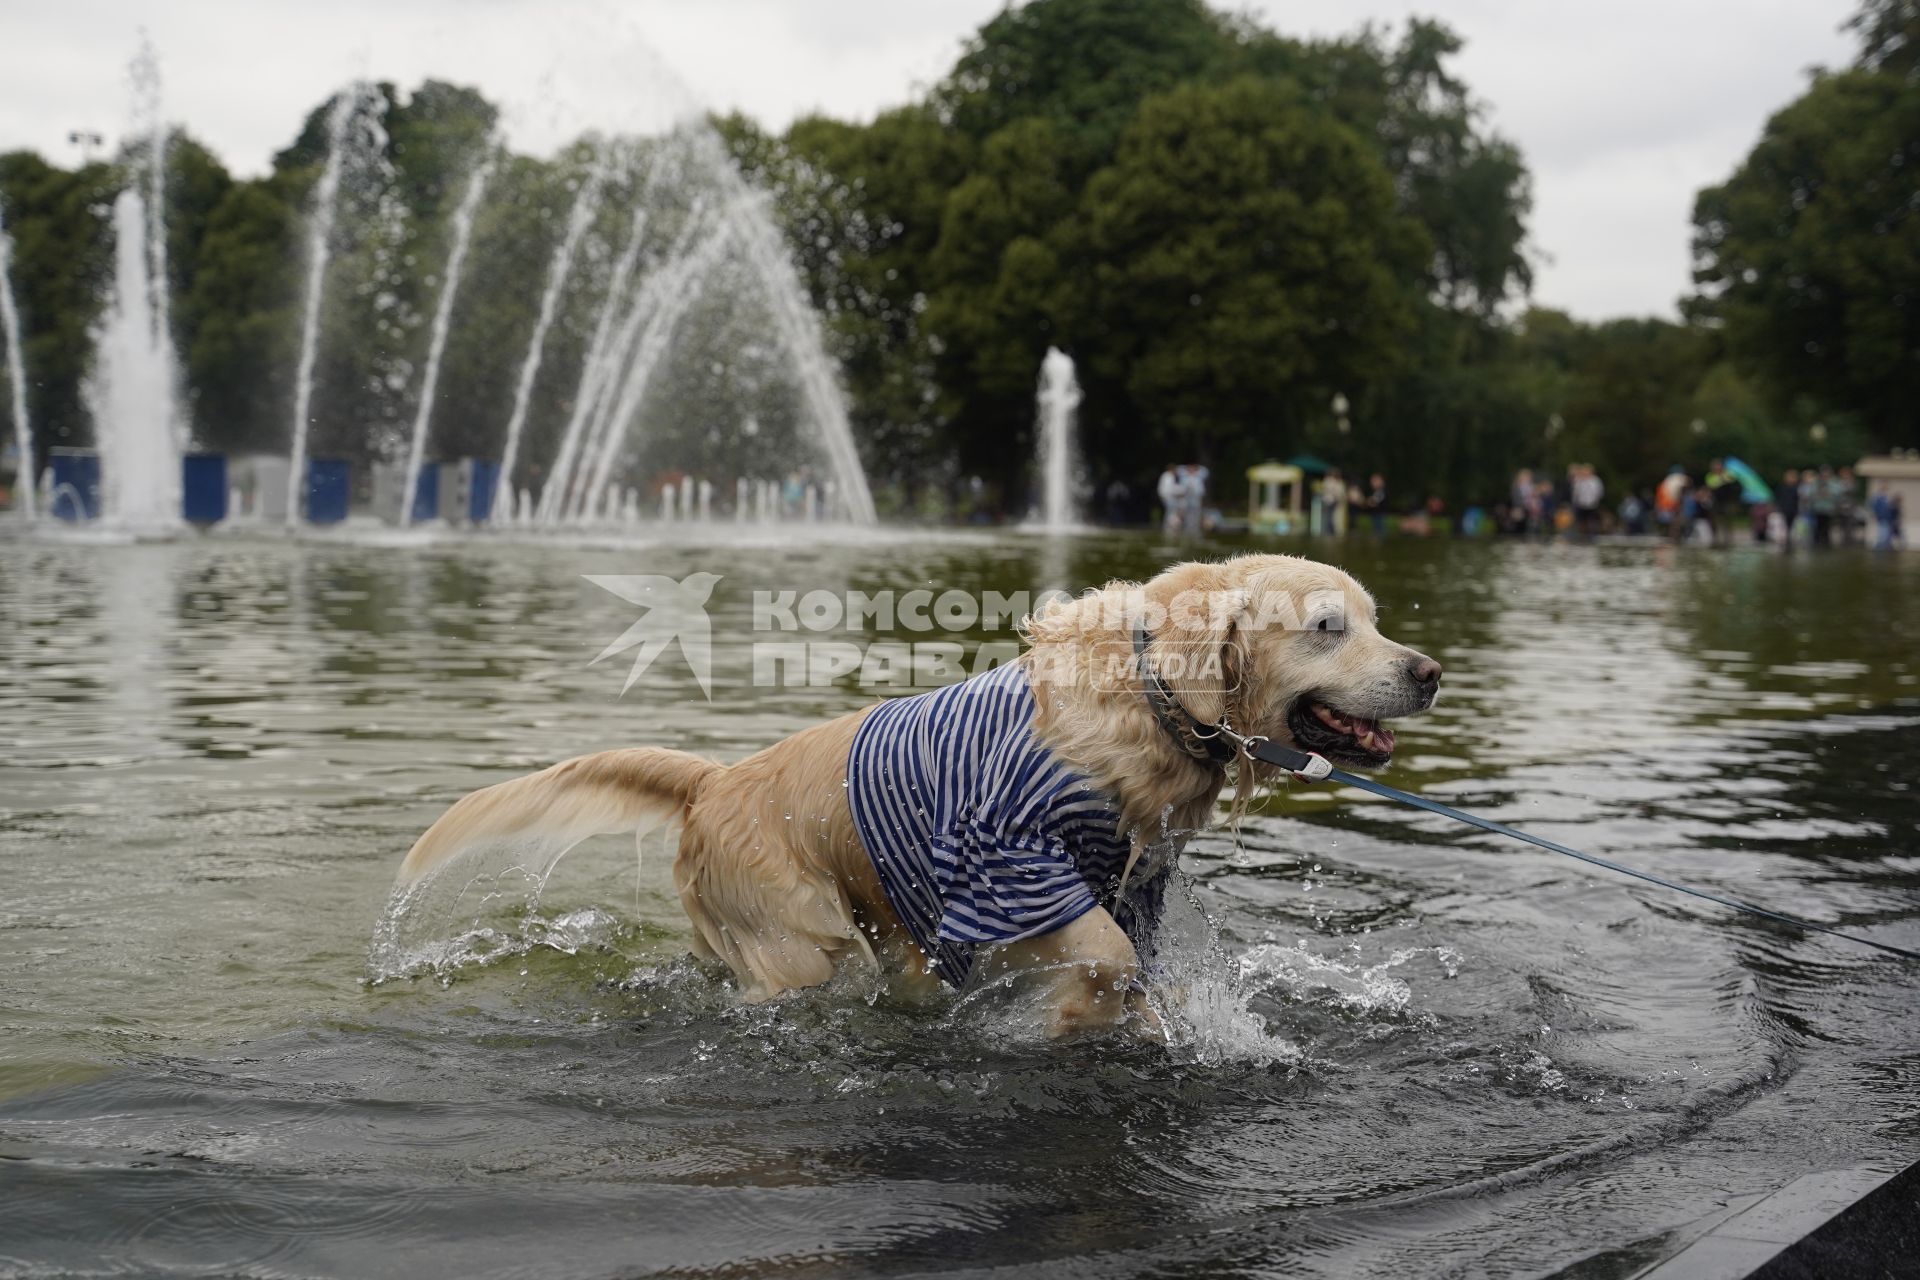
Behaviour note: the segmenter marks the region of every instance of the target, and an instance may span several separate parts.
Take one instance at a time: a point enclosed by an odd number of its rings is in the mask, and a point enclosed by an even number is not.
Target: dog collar
[[[1158,722],[1181,751],[1199,763],[1222,768],[1237,758],[1236,734],[1228,727],[1224,718],[1217,724],[1207,725],[1194,716],[1180,701],[1154,667],[1147,653],[1152,638],[1144,622],[1139,622],[1134,629],[1134,648],[1137,669],[1143,693]]]

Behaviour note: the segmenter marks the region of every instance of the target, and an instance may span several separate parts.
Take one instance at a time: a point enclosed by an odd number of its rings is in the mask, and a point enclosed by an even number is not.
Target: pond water
[[[855,686],[756,688],[748,659],[754,589],[1073,589],[1229,548],[1133,536],[894,535],[805,545],[791,532],[709,548],[206,540],[143,546],[0,544],[0,1272],[543,1276],[944,1274],[1215,1275],[1625,1274],[1678,1248],[1728,1203],[1822,1168],[1904,1165],[1920,1153],[1920,975],[1898,958],[1773,926],[1345,790],[1298,787],[1192,846],[1168,944],[1186,991],[1175,1044],[1043,1041],[1014,997],[990,990],[929,1006],[898,1005],[858,978],[758,1007],[740,1004],[723,974],[689,961],[665,845],[599,840],[567,856],[537,895],[470,895],[374,952],[399,858],[445,805],[469,790],[588,750],[661,743],[732,759],[867,699]],[[1406,724],[1388,782],[1659,872],[1909,946],[1920,945],[1920,558],[1356,540],[1302,548],[1344,564],[1376,591],[1386,631],[1440,658],[1449,673],[1437,712]],[[581,575],[716,572],[712,701],[670,652],[621,695],[628,659],[588,663],[638,612]]]

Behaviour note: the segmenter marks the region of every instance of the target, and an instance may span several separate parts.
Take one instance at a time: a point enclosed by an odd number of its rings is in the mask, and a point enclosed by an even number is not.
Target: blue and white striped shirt
[[[1165,867],[1150,876],[1137,867],[1124,902],[1113,902],[1131,847],[1112,799],[1049,752],[1033,733],[1034,698],[1023,663],[1011,663],[953,686],[882,703],[860,724],[849,755],[847,785],[853,821],[894,910],[944,980],[956,987],[965,984],[977,945],[1015,941],[1053,931],[1104,902],[1146,960],[1167,880]]]

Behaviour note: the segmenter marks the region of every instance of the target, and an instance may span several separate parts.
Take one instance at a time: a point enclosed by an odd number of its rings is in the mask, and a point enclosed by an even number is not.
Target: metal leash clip
[[[1226,737],[1249,756],[1288,771],[1295,777],[1304,781],[1318,782],[1327,780],[1334,770],[1331,762],[1321,755],[1278,746],[1263,735],[1242,735],[1232,728],[1224,718],[1216,726],[1218,733]]]

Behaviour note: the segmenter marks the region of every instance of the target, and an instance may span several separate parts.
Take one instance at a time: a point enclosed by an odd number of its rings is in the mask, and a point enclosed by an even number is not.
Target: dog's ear
[[[1247,667],[1242,624],[1249,597],[1231,563],[1226,565],[1190,565],[1168,575],[1164,590],[1152,596],[1160,616],[1149,624],[1155,640],[1149,654],[1156,668],[1192,715],[1204,723],[1215,723],[1228,711]]]

